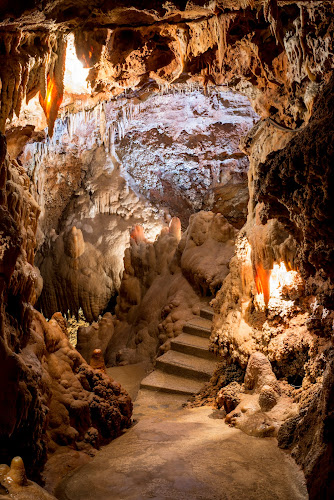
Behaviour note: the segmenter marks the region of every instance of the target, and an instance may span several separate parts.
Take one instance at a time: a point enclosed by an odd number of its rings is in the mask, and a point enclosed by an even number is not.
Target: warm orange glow
[[[299,273],[293,270],[287,270],[284,262],[283,261],[279,263],[274,263],[272,270],[266,271],[260,263],[256,268],[256,274],[255,279],[257,294],[262,297],[266,308],[271,300],[278,300],[282,299],[282,292],[285,287],[290,287],[294,284],[299,283],[301,279]],[[291,264],[288,262],[288,268],[291,268]]]
[[[63,96],[61,91],[58,87],[54,79],[48,76],[47,83],[47,89],[45,101],[40,93],[39,97],[40,103],[43,109],[47,119],[48,127],[49,131],[49,135],[52,136],[54,123],[57,117],[58,111],[62,101]]]
[[[263,294],[263,297],[265,305],[267,306],[269,302],[270,296],[270,279],[271,271],[269,270],[265,270],[262,264],[260,262],[260,264],[256,266],[256,271],[255,282],[258,295],[259,294]]]
[[[275,263],[271,272],[270,280],[270,284],[271,296],[275,298],[280,298],[282,291],[283,287],[287,286],[291,286],[295,281],[299,279],[299,275],[297,271],[288,271],[285,266],[284,262],[280,262],[279,264]]]
[[[54,81],[48,78],[48,82],[46,98],[46,114],[48,115],[49,113],[52,100],[52,94],[54,87]]]
[[[130,235],[131,239],[135,240],[137,244],[141,242],[145,242],[146,240],[143,227],[139,225],[135,225],[132,229]]]

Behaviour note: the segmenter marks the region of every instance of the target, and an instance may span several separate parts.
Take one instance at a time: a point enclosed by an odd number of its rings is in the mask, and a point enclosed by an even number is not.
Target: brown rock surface
[[[1,317],[0,343],[1,375],[0,407],[7,410],[0,412],[1,445],[0,450],[1,462],[9,462],[12,457],[19,454],[25,460],[29,474],[37,473],[36,466],[41,467],[46,459],[47,450],[52,451],[61,444],[81,446],[96,446],[117,436],[123,427],[130,425],[132,405],[128,394],[105,375],[90,368],[69,342],[64,322],[56,315],[48,322],[33,307],[41,288],[39,273],[33,267],[36,228],[39,208],[29,192],[29,179],[17,162],[10,162],[6,153],[5,139],[1,134],[0,141],[1,217],[0,221]]]
[[[37,484],[27,479],[24,464],[22,458],[17,456],[12,459],[10,468],[6,465],[0,465],[0,485],[4,488],[5,492],[0,494],[5,496],[9,499],[24,500],[55,500],[55,497],[51,495]]]

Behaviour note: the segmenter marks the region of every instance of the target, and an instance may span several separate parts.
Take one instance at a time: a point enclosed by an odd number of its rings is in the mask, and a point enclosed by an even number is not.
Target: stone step
[[[193,335],[185,333],[183,333],[171,341],[171,350],[180,352],[207,359],[214,359],[215,357],[213,352],[209,351],[209,347],[210,343],[208,338]]]
[[[189,396],[195,394],[199,392],[203,385],[203,381],[196,380],[182,377],[174,375],[157,370],[155,370],[142,380],[140,388],[150,390],[175,394],[185,395]]]
[[[188,378],[193,378],[197,380],[208,381],[211,377],[217,364],[216,360],[210,360],[201,358],[180,352],[171,350],[156,359],[156,369],[160,370],[164,372]]]
[[[184,333],[206,338],[209,338],[211,334],[211,328],[212,322],[206,319],[199,317],[193,319],[184,325],[183,330]]]
[[[213,320],[214,312],[212,308],[208,306],[201,308],[200,313],[200,317],[211,321]]]

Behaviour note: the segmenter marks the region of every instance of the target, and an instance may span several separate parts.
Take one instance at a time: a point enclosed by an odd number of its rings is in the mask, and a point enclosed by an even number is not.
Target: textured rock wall
[[[292,454],[305,470],[311,498],[319,498],[319,486],[324,498],[330,498],[332,490],[330,475],[332,446],[327,423],[331,421],[331,373],[333,312],[332,241],[333,211],[329,193],[333,192],[333,178],[331,170],[333,159],[333,79],[330,79],[314,106],[314,112],[308,125],[297,133],[278,131],[270,134],[266,124],[255,127],[244,140],[244,148],[250,153],[250,200],[247,224],[239,234],[236,254],[230,265],[231,270],[215,300],[215,315],[213,337],[218,350],[226,357],[244,368],[249,358],[256,350],[264,353],[271,362],[276,375],[290,384],[290,394],[299,407],[299,414],[289,419],[279,431],[280,446],[292,449]],[[278,270],[278,262],[283,273],[275,275]],[[314,440],[314,432],[320,438]]]
[[[135,116],[118,146],[117,151],[135,189],[156,205],[167,207],[172,216],[180,217],[183,228],[187,227],[190,215],[196,211],[203,209],[213,208],[231,218],[232,222],[241,227],[246,221],[248,196],[246,183],[248,163],[246,155],[239,150],[240,137],[252,126],[257,117],[251,108],[248,100],[239,95],[216,89],[207,95],[191,86],[181,85],[178,88],[153,96],[140,105],[141,113]],[[227,206],[228,200],[232,203],[243,205],[235,213]],[[233,187],[239,190],[239,196],[233,193]],[[242,188],[247,192],[240,196]]]
[[[293,396],[305,413],[287,425],[287,440],[294,443],[295,455],[306,470],[311,496],[317,498],[317,484],[326,485],[331,466],[331,436],[327,426],[330,421],[331,372],[327,348],[331,348],[332,302],[332,251],[322,238],[331,240],[329,203],[332,149],[326,134],[332,130],[330,112],[324,111],[323,124],[319,114],[317,128],[310,125],[294,139],[287,127],[296,130],[311,119],[314,103],[333,70],[333,1],[297,2],[281,0],[222,0],[207,5],[181,2],[163,4],[134,2],[115,8],[102,0],[89,4],[76,0],[70,8],[65,0],[47,0],[42,8],[27,9],[21,3],[8,10],[8,5],[1,7],[1,78],[1,127],[15,109],[18,93],[25,90],[22,68],[32,67],[34,90],[40,88],[47,116],[44,91],[48,73],[51,80],[55,55],[62,56],[55,44],[51,55],[52,37],[45,43],[40,39],[34,46],[44,45],[43,60],[51,62],[48,68],[35,56],[36,48],[28,49],[20,29],[35,31],[43,27],[52,35],[55,30],[76,30],[85,18],[89,40],[98,54],[96,58],[89,55],[91,44],[82,42],[82,36],[76,35],[76,44],[81,49],[81,58],[94,64],[89,77],[95,91],[118,95],[129,87],[136,88],[141,98],[148,88],[164,87],[172,82],[196,81],[206,86],[225,83],[249,96],[255,109],[265,120],[248,135],[244,147],[251,155],[249,179],[250,193],[249,216],[246,227],[238,239],[236,255],[231,264],[231,270],[216,301],[216,347],[245,368],[249,355],[258,348],[270,357],[274,372],[294,383]],[[310,422],[320,437],[311,444],[311,433],[306,429]],[[318,388],[322,403],[316,412],[316,402],[310,402]],[[58,104],[58,92],[53,100],[52,117]],[[285,281],[287,271],[295,273],[290,282]],[[320,134],[319,148],[317,133],[320,125],[326,126]],[[327,363],[328,368],[324,385],[321,379]],[[330,486],[320,494],[331,496]],[[276,285],[270,282],[276,272]],[[2,36],[10,26],[10,35]],[[49,119],[50,133],[54,123]],[[319,201],[315,206],[310,197]]]
[[[2,410],[0,414],[0,461],[9,463],[12,457],[19,455],[24,459],[29,474],[35,473],[43,465],[48,449],[51,453],[59,445],[73,445],[85,447],[97,446],[120,434],[122,428],[130,423],[132,408],[130,398],[118,385],[103,374],[90,368],[68,341],[66,327],[57,314],[48,322],[33,307],[41,288],[41,279],[39,273],[33,265],[36,240],[37,219],[40,209],[29,191],[30,181],[23,168],[6,156],[6,140],[1,134],[0,139],[0,276],[1,304],[0,327],[0,358],[1,362],[0,403]]]

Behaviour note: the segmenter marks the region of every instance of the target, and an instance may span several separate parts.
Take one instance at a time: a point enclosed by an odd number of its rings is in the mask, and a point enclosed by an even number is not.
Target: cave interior
[[[6,0],[0,3],[0,465],[0,496],[16,499],[194,499],[332,499],[334,495],[334,201],[334,3],[330,0],[174,0],[170,2],[54,0]],[[218,478],[226,466],[226,477]]]

